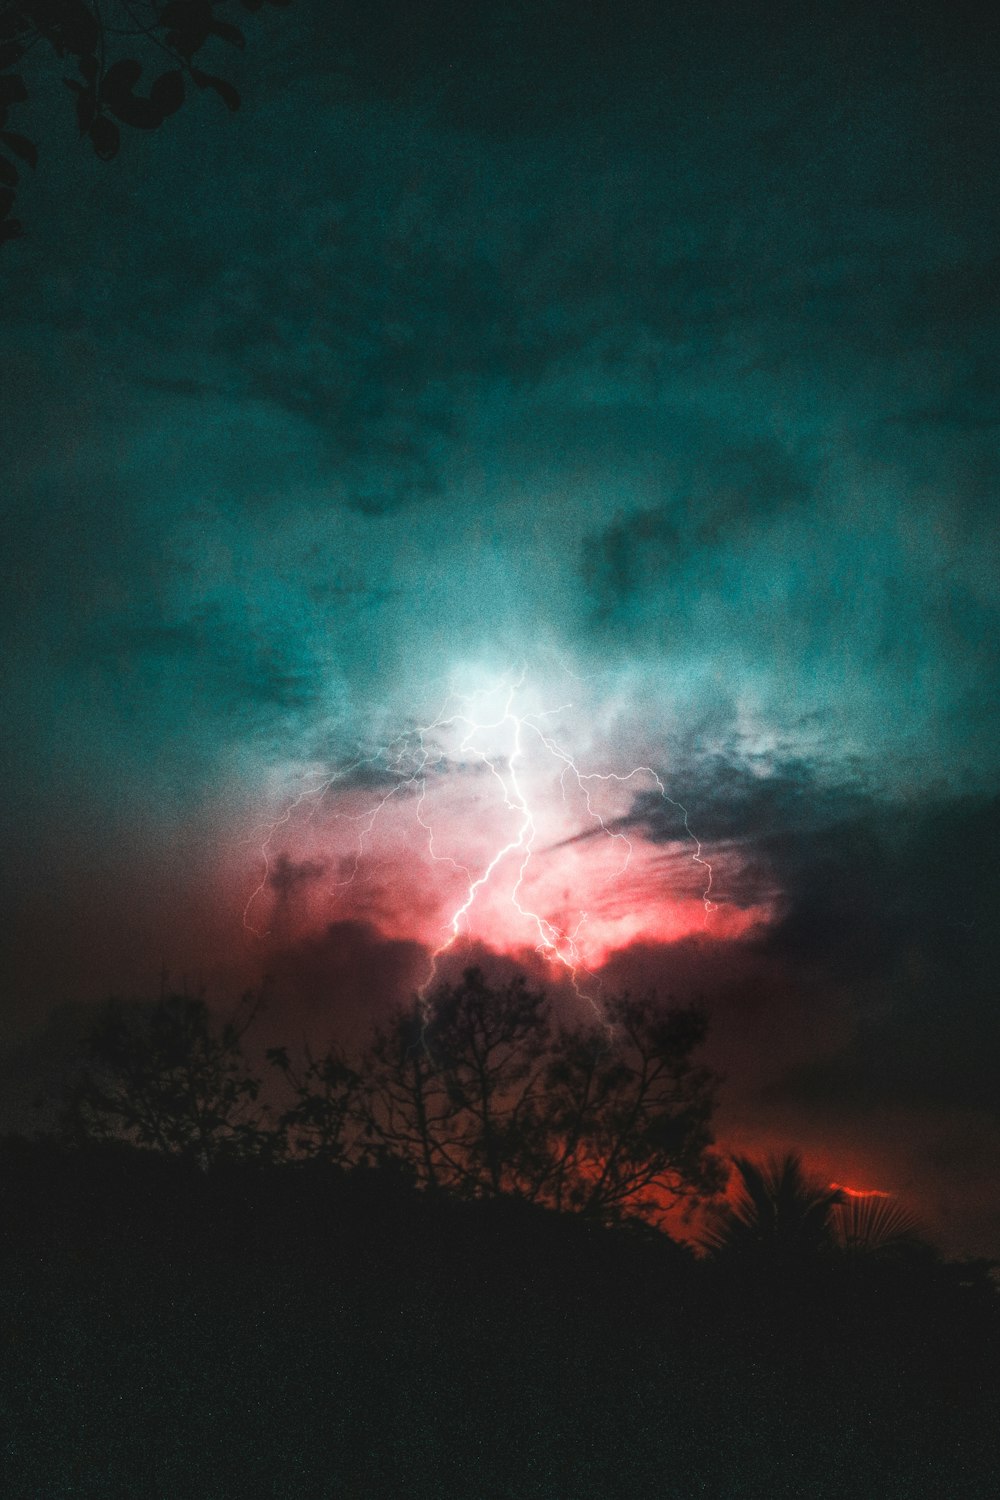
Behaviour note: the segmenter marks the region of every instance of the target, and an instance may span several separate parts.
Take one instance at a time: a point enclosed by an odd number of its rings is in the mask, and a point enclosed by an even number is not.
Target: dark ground
[[[234,1167],[203,1176],[171,1161],[113,1149],[71,1155],[43,1145],[8,1143],[0,1153],[2,1204],[0,1487],[9,1500],[290,1497],[438,1500],[653,1500],[856,1497],[993,1500],[1000,1471],[1000,1302],[984,1269],[943,1265],[929,1253],[770,1271],[712,1268],[652,1231],[606,1231],[509,1201],[470,1203],[418,1194],[384,1174]]]

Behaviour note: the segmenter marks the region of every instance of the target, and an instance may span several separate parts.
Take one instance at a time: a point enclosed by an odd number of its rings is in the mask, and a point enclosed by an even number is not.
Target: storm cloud
[[[996,39],[943,6],[763,7],[592,3],[483,6],[301,2],[270,20],[236,120],[210,120],[205,99],[107,165],[65,149],[54,124],[42,124],[44,171],[21,194],[28,237],[3,247],[3,642],[7,1035],[25,1035],[58,1003],[140,988],[165,965],[235,987],[273,969],[294,1013],[313,1014],[334,991],[344,1013],[412,986],[425,947],[383,920],[391,884],[379,875],[378,903],[257,941],[240,918],[258,880],[290,913],[329,882],[333,853],[293,849],[264,870],[260,834],[306,784],[376,755],[342,782],[356,790],[384,775],[386,745],[436,713],[452,679],[543,666],[557,705],[580,689],[592,711],[582,751],[589,766],[655,766],[713,859],[721,901],[771,918],[737,940],[630,945],[608,961],[606,982],[681,984],[713,996],[713,1044],[732,1076],[732,1128],[791,1139],[894,1114],[944,1162],[968,1109],[994,1121],[997,778],[997,260]],[[655,850],[648,880],[698,896],[674,806],[637,794],[621,822]],[[985,1122],[976,1181],[994,1148]]]

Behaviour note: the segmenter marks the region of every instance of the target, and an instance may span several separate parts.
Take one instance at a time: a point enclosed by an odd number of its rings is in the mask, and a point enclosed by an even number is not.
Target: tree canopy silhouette
[[[292,1097],[277,1117],[276,1130],[282,1151],[296,1159],[316,1158],[328,1164],[344,1165],[357,1161],[360,1077],[337,1048],[332,1046],[318,1057],[306,1046],[301,1063],[294,1060],[286,1046],[268,1048],[267,1060],[280,1074]]]
[[[227,78],[201,65],[220,45],[244,49],[246,37],[231,17],[260,11],[267,4],[284,8],[292,0],[0,0],[0,197],[0,244],[22,234],[22,225],[13,215],[21,164],[34,169],[40,152],[31,124],[31,96],[25,65],[30,56],[33,69],[40,58],[62,72],[79,133],[103,161],[118,155],[122,129],[155,130],[182,107],[191,88],[213,91],[231,112],[240,108],[240,94]]]
[[[268,1111],[260,1101],[261,1082],[250,1071],[242,1052],[242,1038],[257,1012],[253,996],[246,996],[236,1016],[220,1025],[215,1023],[203,998],[170,994],[150,1008],[109,1003],[86,1042],[84,1064],[68,1087],[61,1121],[63,1134],[72,1141],[117,1140],[187,1158],[206,1168],[224,1157],[258,1155],[269,1148]]]
[[[546,1117],[550,1162],[541,1197],[559,1208],[567,1206],[604,1221],[632,1215],[655,1219],[677,1203],[693,1204],[715,1195],[725,1183],[722,1161],[711,1150],[716,1077],[694,1057],[707,1032],[707,1015],[697,1006],[661,1008],[652,997],[638,999],[627,994],[606,1001],[607,1024],[561,1030],[546,1072]]]
[[[376,1034],[362,1068],[366,1091],[368,1131],[383,1158],[408,1160],[426,1186],[446,1186],[462,1193],[530,1192],[534,1162],[540,1150],[543,1062],[551,1037],[545,996],[518,978],[501,987],[489,987],[479,969],[469,969],[460,984],[442,986],[425,1008],[418,1002],[398,1011]]]
[[[469,969],[459,985],[442,987],[424,1013],[419,1005],[400,1011],[377,1035],[360,1070],[367,1101],[369,1135],[385,1158],[407,1161],[421,1182],[474,1196],[506,1193],[610,1223],[625,1217],[658,1218],[679,1200],[691,1203],[720,1189],[724,1175],[711,1147],[715,1078],[692,1057],[706,1034],[706,1016],[695,1007],[661,1007],[651,998],[616,997],[605,1001],[606,1023],[553,1028],[548,1000],[520,979],[492,988],[478,969]]]
[[[462,1197],[512,1196],[607,1223],[637,1217],[656,1220],[677,1203],[692,1204],[719,1191],[725,1174],[712,1146],[715,1077],[694,1059],[706,1032],[706,1015],[695,1007],[662,1007],[652,998],[616,997],[605,1002],[606,1022],[554,1026],[549,999],[520,977],[494,986],[474,967],[430,997],[398,1008],[356,1059],[332,1047],[323,1055],[294,1058],[286,1046],[268,1049],[269,1079],[260,1079],[249,1069],[240,1044],[253,1013],[217,1026],[203,1000],[168,996],[151,1008],[110,1005],[88,1040],[86,1064],[70,1087],[63,1128],[75,1140],[119,1138],[144,1148],[196,1157],[204,1167],[232,1155],[322,1161],[338,1167],[393,1166],[423,1188],[447,1190]]]

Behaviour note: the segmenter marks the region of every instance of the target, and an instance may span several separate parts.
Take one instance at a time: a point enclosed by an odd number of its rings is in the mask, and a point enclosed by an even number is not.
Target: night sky
[[[521,824],[501,795],[518,763],[537,832],[521,902],[575,942],[582,981],[511,903],[519,855],[503,860],[441,963],[527,967],[573,1007],[629,985],[709,1005],[723,1145],[756,1153],[794,1146],[831,1179],[899,1193],[950,1250],[1000,1253],[997,635],[999,204],[997,26],[950,5],[482,4],[301,0],[248,20],[248,51],[223,57],[245,100],[236,117],[207,95],[103,164],[79,145],[54,72],[38,171],[20,195],[26,237],[1,248],[4,758],[3,1003],[7,1128],[90,1000],[156,992],[163,969],[222,998],[271,975],[271,1025],[352,1033],[421,984],[466,888]],[[578,784],[541,734],[581,771],[633,778]]]

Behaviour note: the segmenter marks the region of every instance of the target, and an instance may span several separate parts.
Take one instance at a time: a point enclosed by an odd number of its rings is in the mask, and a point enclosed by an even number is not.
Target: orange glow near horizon
[[[849,1198],[858,1199],[890,1199],[896,1196],[892,1192],[878,1189],[860,1189],[833,1182],[829,1184],[831,1190],[839,1191]]]

